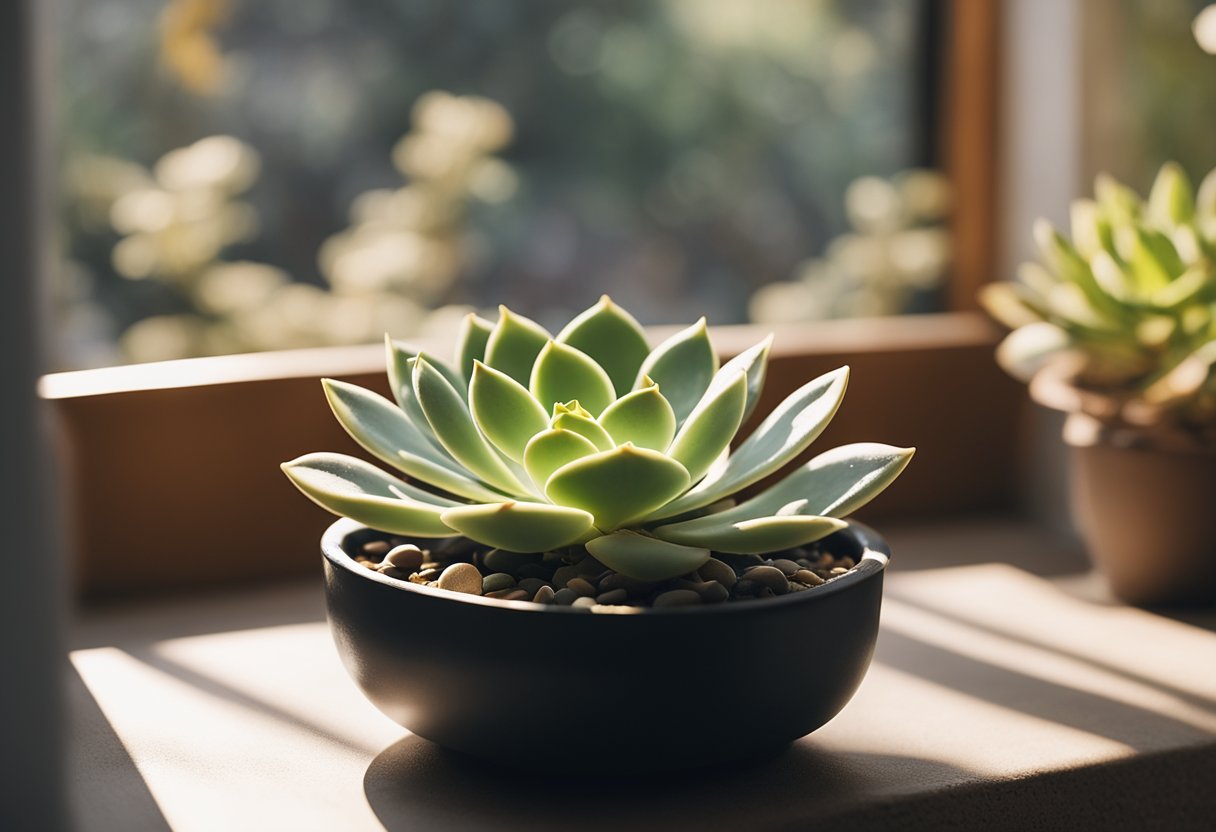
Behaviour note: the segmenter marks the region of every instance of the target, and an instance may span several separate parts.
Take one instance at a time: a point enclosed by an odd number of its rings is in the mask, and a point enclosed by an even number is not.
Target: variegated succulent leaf
[[[740,502],[737,493],[791,463],[825,427],[841,403],[848,377],[847,367],[825,374],[794,391],[743,441],[737,434],[761,395],[771,335],[720,366],[704,319],[651,348],[636,320],[605,297],[553,336],[539,324],[502,307],[496,323],[472,314],[461,325],[454,367],[391,339],[386,340],[392,400],[346,382],[325,379],[324,391],[340,424],[363,450],[407,477],[394,476],[361,459],[338,453],[310,453],[282,466],[291,481],[319,506],[391,533],[421,538],[462,535],[487,546],[515,552],[540,552],[581,545],[611,568],[640,580],[661,580],[695,571],[712,554],[775,551],[809,543],[842,527],[840,517],[874,497],[902,471],[912,451],[881,445],[848,446],[820,455],[756,497]]]

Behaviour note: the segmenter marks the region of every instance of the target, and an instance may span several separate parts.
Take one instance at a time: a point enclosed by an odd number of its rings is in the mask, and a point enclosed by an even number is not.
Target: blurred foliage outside
[[[930,173],[897,174],[932,162],[929,0],[636,0],[614,3],[400,0],[67,0],[60,4],[63,179],[60,300],[65,365],[77,366],[273,348],[375,341],[385,329],[400,337],[450,325],[456,312],[503,302],[546,323],[561,321],[606,291],[648,323],[675,322],[706,312],[716,324],[742,321],[755,289],[802,274],[828,247],[828,263],[860,238],[888,242],[904,228],[873,213],[914,182],[912,200],[944,200]],[[858,308],[865,312],[931,308],[935,284],[922,269],[915,299],[906,287]],[[852,313],[844,303],[807,317]]]

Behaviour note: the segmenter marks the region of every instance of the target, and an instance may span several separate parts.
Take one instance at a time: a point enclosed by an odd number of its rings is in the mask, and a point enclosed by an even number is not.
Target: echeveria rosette
[[[729,446],[761,394],[771,336],[720,366],[703,319],[651,349],[637,320],[605,297],[553,337],[537,324],[502,307],[497,324],[470,314],[461,330],[454,368],[388,339],[388,374],[396,402],[351,384],[327,379],[322,384],[338,421],[362,448],[408,477],[408,481],[352,456],[315,452],[282,465],[286,474],[307,496],[326,509],[390,533],[420,538],[463,535],[489,547],[535,553],[581,544],[609,568],[643,581],[687,575],[715,553],[766,553],[809,543],[845,526],[841,519],[888,486],[907,464],[914,450],[869,443],[843,446],[816,457],[767,490],[739,503],[734,496],[792,462],[822,431],[839,407],[848,381],[847,367],[810,381],[787,398],[732,452]]]
[[[1017,282],[991,283],[979,296],[989,313],[1013,330],[998,347],[998,360],[1011,375],[1028,382],[1038,377],[1064,380],[1082,393],[1061,401],[1100,417],[1148,425],[1172,423],[1211,431],[1216,421],[1216,170],[1208,174],[1196,193],[1182,169],[1174,163],[1163,165],[1146,200],[1106,175],[1098,177],[1094,198],[1074,201],[1071,211],[1071,241],[1042,220],[1034,228],[1043,263],[1024,263]]]

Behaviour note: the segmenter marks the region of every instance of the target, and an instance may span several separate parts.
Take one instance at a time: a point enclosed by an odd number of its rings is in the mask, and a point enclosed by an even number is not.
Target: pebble
[[[788,559],[781,558],[773,560],[771,565],[779,570],[787,577],[794,575],[800,568],[796,562]]]
[[[552,581],[555,586],[561,587],[565,587],[572,578],[578,577],[578,573],[574,566],[566,565],[556,569],[552,577]]]
[[[416,572],[417,576],[424,580],[430,580],[435,578],[440,574],[440,570],[434,566],[426,567]],[[471,564],[465,564],[471,566]]]
[[[494,549],[485,554],[483,561],[487,569],[493,572],[517,573],[518,569],[524,565],[536,561],[535,555],[510,552],[499,549]]]
[[[397,568],[411,572],[417,571],[424,562],[424,553],[414,544],[405,544],[393,548],[385,554],[383,562]]]
[[[702,584],[699,594],[704,601],[710,603],[718,603],[727,600],[730,595],[730,591],[717,580],[712,580]]]
[[[585,597],[594,597],[597,592],[596,588],[592,583],[581,577],[576,577],[566,581],[566,588],[572,590],[580,596]]]
[[[366,556],[378,560],[382,559],[391,548],[389,542],[385,540],[374,540],[363,544],[361,548],[361,553]]]
[[[482,577],[480,571],[472,563],[458,562],[447,567],[438,577],[437,584],[442,589],[469,594],[480,595],[482,591]]]
[[[856,564],[854,558],[846,556],[845,557],[837,558],[836,563],[839,566],[849,569],[853,568]]]
[[[535,603],[546,604],[553,603],[555,596],[555,592],[553,588],[547,584],[541,586],[535,593],[531,600]]]
[[[850,570],[845,567],[835,567],[830,570],[830,574],[834,576],[842,575],[848,572]]]
[[[595,606],[596,604],[595,598],[584,596],[575,599],[571,604],[572,607],[587,608]]]
[[[549,586],[544,580],[537,578],[523,578],[518,581],[518,586],[523,589],[527,590],[531,595],[535,595],[542,587]]]
[[[799,583],[811,586],[815,586],[825,583],[824,579],[814,572],[809,569],[802,569],[794,574],[793,579]]]
[[[655,598],[653,602],[653,607],[665,607],[686,606],[700,604],[702,601],[701,597],[696,591],[685,589],[675,589],[662,593]]]
[[[552,566],[539,562],[530,562],[522,565],[515,570],[515,575],[519,578],[529,578],[545,580],[551,576]]]
[[[788,581],[784,573],[779,569],[773,566],[762,565],[749,568],[744,574],[745,578],[772,591],[773,594],[784,594],[789,590]]]
[[[490,595],[491,593],[514,588],[516,583],[515,578],[510,574],[498,572],[485,576],[482,580],[482,590],[483,594]]]
[[[745,578],[737,581],[734,590],[737,595],[744,596],[749,596],[754,595],[759,587],[757,583]]]
[[[617,588],[600,594],[594,598],[597,603],[603,605],[615,605],[624,603],[628,597],[627,591],[623,588]]]
[[[409,580],[413,573],[411,570],[404,570],[390,565],[377,570],[379,573],[398,580]]]
[[[571,605],[579,596],[574,590],[566,588],[561,588],[555,592],[553,602],[558,605]]]
[[[697,570],[701,578],[706,581],[716,581],[729,590],[734,586],[737,579],[734,569],[727,564],[715,558],[711,558]]]
[[[581,577],[590,577],[597,576],[608,570],[604,565],[592,556],[587,556],[574,565],[577,573]]]

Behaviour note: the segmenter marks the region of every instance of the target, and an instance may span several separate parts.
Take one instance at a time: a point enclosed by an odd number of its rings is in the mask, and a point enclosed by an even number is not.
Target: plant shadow
[[[679,829],[752,829],[797,826],[813,817],[819,823],[879,794],[904,791],[916,785],[945,788],[973,781],[974,775],[948,764],[907,757],[827,751],[806,738],[765,756],[735,764],[681,771],[607,776],[556,765],[551,769],[510,767],[449,751],[411,734],[377,755],[364,775],[364,792],[374,813],[387,830],[521,828],[541,830],[648,828]]]

